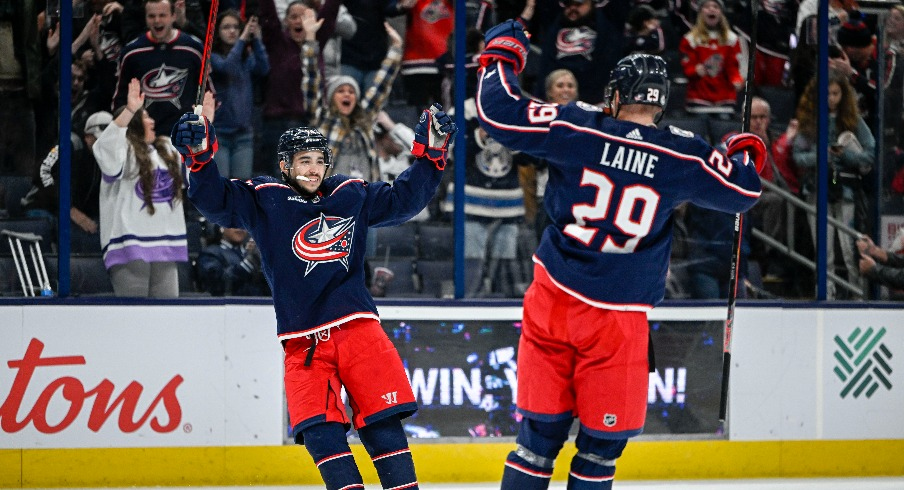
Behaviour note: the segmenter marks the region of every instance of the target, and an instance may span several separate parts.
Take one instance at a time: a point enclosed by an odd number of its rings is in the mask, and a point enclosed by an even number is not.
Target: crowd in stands
[[[60,18],[40,0],[0,0],[0,223],[31,218],[57,226],[60,165],[70,165],[72,252],[102,259],[116,296],[173,297],[186,294],[267,295],[254,242],[241,230],[208,230],[185,196],[183,168],[168,138],[172,125],[193,106],[199,93],[210,91],[216,100],[217,162],[222,175],[243,180],[261,174],[278,175],[276,148],[279,135],[294,126],[315,126],[328,138],[334,159],[333,172],[389,182],[410,163],[408,149],[419,110],[436,101],[454,113],[454,0],[220,0],[206,86],[199,86],[210,0],[74,0],[71,88],[60,87]],[[692,131],[714,144],[740,129],[752,31],[758,30],[749,130],[763,138],[772,153],[762,178],[772,184],[746,218],[741,261],[742,297],[814,298],[815,274],[788,254],[815,259],[815,217],[788,204],[787,194],[814,206],[817,186],[816,0],[755,0],[758,16],[741,0],[467,0],[466,49],[466,162],[451,162],[439,196],[396,236],[412,236],[407,245],[390,233],[372,233],[368,248],[371,264],[381,269],[380,295],[447,296],[451,271],[436,264],[452,264],[450,238],[427,230],[450,229],[456,184],[463,185],[469,296],[519,297],[529,280],[531,252],[550,221],[544,209],[545,163],[502,147],[478,126],[476,116],[476,56],[483,48],[483,31],[500,21],[519,17],[533,36],[521,87],[550,103],[602,105],[610,71],[620,57],[633,52],[658,54],[668,62],[672,83],[668,107],[660,124]],[[895,5],[881,15],[860,13],[855,0],[830,0],[828,100],[829,215],[861,235],[847,233],[844,226],[829,226],[827,243],[830,280],[829,299],[869,298],[870,281],[880,281],[894,292],[901,281],[886,280],[903,250],[881,250],[873,242],[878,215],[904,216],[904,5]],[[727,296],[734,216],[684,206],[676,216],[669,296],[711,299]],[[69,90],[72,150],[69,162],[59,162],[59,90]],[[454,182],[454,164],[466,164],[466,182]],[[430,270],[441,275],[438,285],[424,283]],[[754,228],[773,242],[755,237]]]

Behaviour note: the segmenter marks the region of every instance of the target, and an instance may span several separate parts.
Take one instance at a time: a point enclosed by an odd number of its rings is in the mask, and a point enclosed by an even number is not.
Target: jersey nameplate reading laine
[[[658,160],[658,156],[630,148],[627,149],[627,155],[625,155],[626,148],[622,146],[616,146],[610,161],[610,143],[606,142],[604,148],[599,164],[613,168],[630,172],[650,178],[654,178],[653,171]]]

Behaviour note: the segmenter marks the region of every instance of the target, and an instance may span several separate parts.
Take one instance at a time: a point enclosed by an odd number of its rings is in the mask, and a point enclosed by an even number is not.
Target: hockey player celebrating
[[[374,463],[383,488],[418,489],[414,466],[401,421],[418,409],[398,353],[380,326],[377,309],[365,283],[364,259],[367,228],[401,224],[420,212],[435,193],[444,169],[447,143],[457,127],[438,105],[424,111],[416,128],[412,151],[417,160],[390,184],[335,175],[324,178],[332,159],[328,142],[316,129],[304,127],[287,130],[281,137],[277,149],[282,180],[262,176],[243,182],[220,177],[214,158],[218,143],[210,119],[214,103],[211,95],[205,99],[204,116],[185,114],[173,129],[172,141],[189,168],[189,198],[210,221],[222,226],[247,228],[259,247],[264,274],[272,290],[279,338],[285,351],[285,384],[289,414],[296,442],[306,446],[321,474],[327,489],[363,488],[362,479],[347,442],[346,433],[352,423]],[[344,385],[349,396],[353,414],[350,421],[339,393]]]
[[[515,449],[506,459],[501,488],[525,490],[548,488],[556,456],[564,445],[575,416],[581,422],[568,479],[569,490],[611,488],[616,462],[630,437],[640,434],[644,425],[648,385],[648,326],[646,313],[662,300],[670,250],[672,212],[682,202],[732,213],[747,211],[757,200],[761,189],[757,171],[766,159],[766,148],[757,136],[745,132],[727,141],[727,157],[693,134],[674,128],[659,130],[655,125],[667,102],[669,87],[665,61],[651,54],[633,54],[617,62],[607,89],[607,104],[612,118],[597,108],[580,102],[563,105],[539,102],[523,96],[517,78],[525,63],[529,42],[521,24],[509,20],[489,30],[479,64],[478,114],[485,131],[502,144],[549,161],[549,181],[543,202],[554,224],[547,227],[534,257],[534,279],[525,296],[518,359],[517,409],[523,416]]]

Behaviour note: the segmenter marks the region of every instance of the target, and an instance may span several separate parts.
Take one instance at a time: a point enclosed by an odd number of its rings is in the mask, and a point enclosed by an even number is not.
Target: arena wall
[[[267,304],[87,304],[70,301],[39,305],[20,303],[0,307],[0,488],[53,487],[319,484],[320,478],[304,449],[287,443],[282,384],[281,350],[275,338],[273,309]],[[900,423],[904,407],[904,314],[895,308],[742,307],[736,313],[728,434],[645,435],[630,444],[619,464],[620,479],[669,479],[904,475],[904,424]],[[412,449],[422,482],[474,482],[499,480],[511,437],[412,439]],[[519,306],[382,306],[384,325],[403,321],[480,319],[518,322]],[[712,322],[724,319],[725,307],[666,307],[651,312],[651,322]],[[353,445],[367,482],[378,481],[360,445]],[[555,478],[564,479],[568,464],[560,461]],[[560,457],[564,461],[574,453],[569,445]],[[663,353],[671,346],[656,345]]]

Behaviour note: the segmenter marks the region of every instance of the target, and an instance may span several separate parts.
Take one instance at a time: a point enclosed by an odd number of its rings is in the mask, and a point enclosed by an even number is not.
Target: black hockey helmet
[[[331,152],[328,141],[317,129],[309,127],[299,127],[287,130],[280,136],[277,148],[277,154],[279,159],[284,162],[283,169],[287,171],[291,168],[294,155],[299,152],[308,151],[319,151],[323,153],[325,165],[328,168],[331,164]]]
[[[635,53],[621,59],[611,73],[610,81],[605,93],[606,105],[610,107],[615,92],[619,92],[619,101],[620,105],[641,104],[658,106],[664,110],[667,104],[669,93],[669,80],[666,62],[660,56],[642,53]]]

